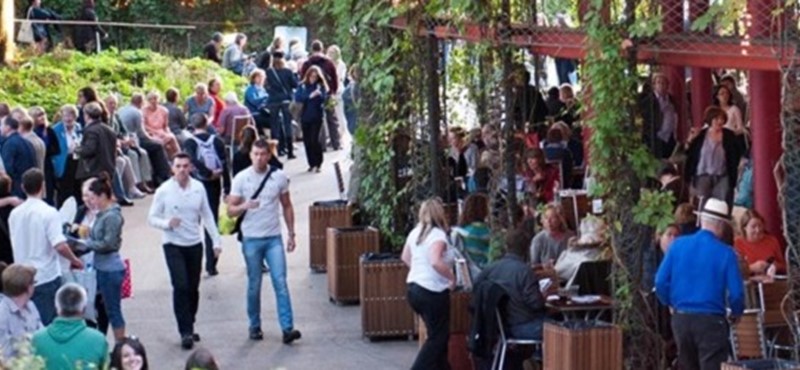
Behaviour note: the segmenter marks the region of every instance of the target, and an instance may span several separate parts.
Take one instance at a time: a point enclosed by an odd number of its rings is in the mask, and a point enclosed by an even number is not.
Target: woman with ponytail
[[[110,175],[106,172],[101,172],[98,177],[87,179],[88,185],[84,187],[84,198],[97,209],[97,215],[84,245],[80,245],[79,248],[94,251],[94,267],[97,272],[97,280],[98,292],[102,297],[107,315],[111,324],[115,338],[118,342],[125,338],[125,323],[121,308],[121,293],[122,283],[125,273],[125,265],[119,253],[122,244],[121,235],[124,221],[119,207],[114,199]]]

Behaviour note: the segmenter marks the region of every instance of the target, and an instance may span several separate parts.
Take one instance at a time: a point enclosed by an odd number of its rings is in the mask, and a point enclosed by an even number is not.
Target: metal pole
[[[441,116],[439,89],[439,74],[438,70],[440,61],[439,45],[438,40],[431,30],[431,34],[427,36],[428,50],[428,56],[426,66],[426,70],[428,82],[427,88],[428,102],[428,123],[430,131],[430,165],[431,185],[432,195],[436,196],[440,196],[444,195],[441,169],[441,134],[440,130]]]
[[[515,220],[513,218],[513,210],[518,204],[516,188],[516,160],[512,145],[514,138],[513,105],[514,105],[513,87],[512,86],[515,82],[512,76],[512,52],[507,42],[510,37],[510,5],[509,0],[503,0],[501,7],[500,29],[502,41],[501,52],[501,58],[503,67],[504,87],[505,115],[505,123],[503,127],[503,131],[505,143],[505,147],[503,151],[503,159],[505,170],[505,175],[507,186],[507,204],[509,227],[513,227]]]

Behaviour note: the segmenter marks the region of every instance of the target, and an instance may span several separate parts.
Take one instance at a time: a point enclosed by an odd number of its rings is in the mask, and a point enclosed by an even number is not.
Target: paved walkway
[[[328,302],[326,275],[311,273],[308,267],[308,207],[313,201],[337,198],[336,181],[332,165],[336,160],[347,161],[347,154],[343,151],[327,153],[322,174],[307,174],[304,155],[301,149],[296,160],[289,161],[286,169],[291,179],[291,193],[295,207],[299,249],[287,257],[290,287],[296,327],[302,331],[303,338],[291,346],[282,345],[270,280],[266,276],[262,292],[262,316],[265,341],[251,342],[247,337],[247,319],[245,303],[246,276],[241,251],[233,236],[224,237],[219,276],[209,278],[204,274],[201,283],[201,298],[196,330],[202,337],[201,345],[213,351],[222,369],[342,369],[409,369],[417,350],[417,343],[412,341],[369,342],[361,338],[360,306],[336,306]],[[126,219],[122,252],[132,263],[134,297],[123,301],[123,309],[128,325],[128,334],[137,336],[146,347],[151,369],[182,369],[189,352],[181,349],[172,309],[170,284],[160,242],[161,232],[148,226],[146,220],[150,197],[123,211]]]

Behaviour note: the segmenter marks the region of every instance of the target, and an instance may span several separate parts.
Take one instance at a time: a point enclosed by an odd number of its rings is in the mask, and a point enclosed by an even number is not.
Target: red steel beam
[[[702,36],[709,40],[691,40],[689,35],[662,35],[639,45],[639,61],[666,65],[672,65],[711,68],[726,68],[777,71],[783,65],[787,65],[794,57],[794,46],[779,48],[752,40],[748,42],[742,39]],[[585,44],[585,33],[577,29],[565,30],[561,28],[516,26],[508,43],[521,47],[525,47],[538,54],[571,59],[583,59],[586,53]],[[437,25],[430,28],[420,25],[416,32],[421,35],[427,35],[432,32],[438,37],[444,39],[457,39],[474,42],[487,41],[498,46],[501,42],[494,28],[467,22],[459,26],[446,25],[444,21],[439,20]],[[394,28],[407,29],[409,26],[405,18],[396,18],[389,25]],[[660,45],[677,45],[671,48]]]

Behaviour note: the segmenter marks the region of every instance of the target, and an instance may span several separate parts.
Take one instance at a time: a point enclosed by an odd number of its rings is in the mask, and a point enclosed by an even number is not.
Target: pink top
[[[145,107],[142,111],[144,122],[144,128],[149,134],[158,133],[168,133],[169,111],[164,107],[160,105],[154,110],[149,107]]]

